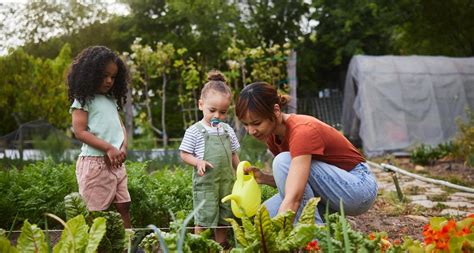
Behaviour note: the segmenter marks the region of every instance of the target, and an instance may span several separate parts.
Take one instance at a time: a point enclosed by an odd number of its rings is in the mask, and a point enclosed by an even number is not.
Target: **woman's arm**
[[[110,159],[111,165],[115,167],[120,165],[124,159],[124,157],[119,150],[112,145],[101,139],[97,137],[88,131],[87,132],[88,117],[88,113],[85,111],[79,109],[75,109],[72,113],[72,125],[74,130],[74,134],[77,139],[86,144],[102,151],[106,153],[107,157]]]
[[[311,155],[302,155],[293,158],[289,169],[288,174],[286,181],[285,188],[285,196],[278,212],[284,212],[288,210],[292,210],[297,212],[299,207],[310,172],[311,160],[312,159]]]

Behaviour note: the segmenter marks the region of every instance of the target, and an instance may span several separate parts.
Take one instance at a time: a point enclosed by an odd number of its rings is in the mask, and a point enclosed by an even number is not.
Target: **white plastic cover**
[[[466,119],[466,107],[474,112],[474,57],[463,58],[417,56],[365,56],[359,55],[353,57],[349,65],[345,83],[342,121],[344,134],[353,140],[362,140],[364,153],[369,157],[388,152],[404,150],[419,144],[436,145],[450,140],[457,134],[456,118]]]

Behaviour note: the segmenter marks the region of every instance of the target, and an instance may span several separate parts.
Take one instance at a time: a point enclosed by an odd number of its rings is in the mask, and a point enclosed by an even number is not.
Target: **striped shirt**
[[[205,148],[205,144],[204,135],[200,131],[196,124],[202,124],[207,131],[209,135],[215,135],[223,133],[223,126],[217,128],[208,126],[200,121],[191,126],[187,129],[180,145],[179,150],[192,154],[196,158],[203,160],[204,156]],[[237,137],[233,129],[228,124],[224,123],[219,124],[225,124],[228,131],[229,137],[230,135],[231,149],[232,153],[236,153],[240,147]]]

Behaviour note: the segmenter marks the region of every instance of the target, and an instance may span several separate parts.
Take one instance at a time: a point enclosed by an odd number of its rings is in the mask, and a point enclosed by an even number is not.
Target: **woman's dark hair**
[[[67,78],[68,92],[68,98],[72,103],[76,98],[83,107],[87,101],[93,98],[104,79],[104,74],[106,66],[112,62],[116,64],[118,68],[117,74],[115,78],[113,87],[107,93],[116,99],[119,110],[126,103],[127,85],[129,78],[127,69],[124,63],[120,57],[107,47],[101,46],[91,46],[80,52],[74,59],[70,67]]]
[[[212,91],[217,91],[224,94],[232,95],[231,91],[229,87],[226,83],[226,80],[224,76],[220,71],[216,70],[213,70],[208,73],[207,81],[208,79],[208,81],[204,86],[201,91],[201,99],[206,97],[209,92],[209,91],[214,90]]]
[[[266,119],[275,120],[276,118],[274,111],[274,105],[277,104],[282,108],[288,104],[290,99],[289,95],[282,95],[278,94],[277,90],[271,85],[265,82],[257,82],[251,84],[247,86],[240,92],[238,100],[236,106],[236,114],[239,119],[245,118],[249,112],[259,117]]]

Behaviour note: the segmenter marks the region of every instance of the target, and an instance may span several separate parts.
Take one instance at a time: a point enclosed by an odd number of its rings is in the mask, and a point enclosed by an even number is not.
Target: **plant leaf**
[[[275,252],[276,245],[275,244],[276,240],[276,236],[273,227],[268,211],[264,205],[262,205],[257,212],[255,216],[254,223],[256,228],[257,234],[257,238],[259,239],[261,252],[267,253],[268,252]]]
[[[85,217],[87,217],[89,213],[87,209],[86,205],[79,193],[75,192],[73,192],[64,197],[65,211],[67,220],[71,219],[76,216],[81,214]]]
[[[318,202],[319,204],[320,198],[321,197],[314,197],[316,198],[311,198],[306,205],[303,210],[300,217],[299,216],[298,224],[314,224],[315,222],[315,213]]]
[[[283,213],[281,213],[277,214],[272,220],[273,226],[278,235],[277,234],[278,241],[285,239],[293,229],[293,220],[295,215],[295,211],[290,210]]]
[[[244,247],[248,246],[249,244],[243,231],[239,225],[234,219],[230,218],[226,218],[225,220],[231,224],[236,240]],[[254,239],[256,238],[255,236]]]
[[[246,239],[249,244],[257,238],[257,234],[256,229],[254,225],[251,221],[250,218],[244,215],[241,219],[243,228],[244,228],[244,235]]]
[[[280,249],[282,250],[289,251],[297,249],[305,246],[309,242],[313,240],[316,236],[317,233],[316,233],[319,228],[319,226],[315,224],[298,224],[291,232],[288,236],[288,237],[284,239],[282,245],[284,245],[285,246]]]
[[[19,252],[47,252],[47,247],[42,230],[35,224],[31,224],[26,220],[25,220],[21,230],[20,238],[19,236],[18,241],[17,247]]]
[[[106,219],[102,217],[97,217],[99,218],[95,218],[89,232],[88,240],[85,252],[88,253],[95,253],[102,239],[106,232]]]
[[[5,253],[18,253],[18,249],[11,245],[10,241],[6,238],[2,236],[0,238],[0,252]]]

